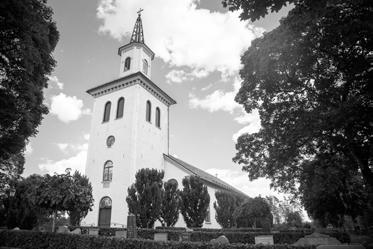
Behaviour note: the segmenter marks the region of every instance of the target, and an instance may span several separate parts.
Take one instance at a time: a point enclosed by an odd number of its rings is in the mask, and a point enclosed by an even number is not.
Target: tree
[[[5,160],[0,159],[0,203],[3,198],[7,198],[6,197],[5,195],[7,191],[9,191],[15,187],[10,185],[13,181],[13,183],[20,179],[20,175],[21,175],[24,169],[24,157],[22,153],[11,155],[9,159]]]
[[[300,228],[302,227],[302,216],[300,212],[298,211],[290,211],[292,212],[288,212],[286,216],[286,224],[291,227],[295,227]]]
[[[181,200],[180,199],[180,194],[178,189],[178,185],[177,181],[174,180],[170,180],[164,183],[164,189],[162,192],[162,204],[160,212],[160,221],[162,224],[162,226],[166,225],[168,227],[174,226],[176,223],[179,217],[180,205]]]
[[[202,227],[204,221],[207,215],[209,205],[210,201],[210,197],[208,193],[207,186],[202,183],[201,179],[197,176],[192,175],[184,177],[182,181],[183,189],[180,194],[181,196],[181,212],[187,227]]]
[[[43,177],[39,175],[30,175],[30,176],[15,183],[14,184],[15,189],[15,193],[14,197],[9,196],[3,200],[3,207],[0,212],[0,221],[2,226],[6,226],[10,228],[18,227],[22,229],[31,229],[39,224],[40,220],[48,215],[46,211],[36,205],[35,198],[35,193],[43,181]]]
[[[242,8],[241,18],[257,19],[266,14],[268,10],[277,10],[287,3],[293,3],[294,7],[280,23],[279,27],[255,40],[241,59],[244,66],[240,73],[243,82],[235,100],[244,106],[247,112],[259,109],[262,127],[258,133],[240,135],[236,145],[237,153],[233,160],[242,165],[244,170],[249,172],[250,179],[265,177],[272,179],[272,185],[286,191],[295,192],[304,161],[318,155],[335,151],[343,154],[345,159],[350,162],[349,169],[360,171],[369,192],[373,192],[372,152],[373,144],[372,125],[373,119],[372,64],[372,35],[373,31],[371,2],[367,0],[288,1],[278,0],[265,2],[257,0],[225,0],[225,4],[231,9]]]
[[[361,176],[355,171],[351,170],[345,159],[341,158],[342,155],[334,153],[331,155],[319,155],[313,160],[304,163],[304,170],[300,178],[300,198],[309,215],[314,219],[318,220],[321,225],[325,226],[330,223],[337,227],[342,227],[345,214],[355,218],[363,213],[368,208],[367,203],[368,199]]]
[[[233,216],[236,219],[237,227],[244,227],[263,228],[267,230],[271,228],[273,221],[273,217],[271,213],[270,207],[264,198],[258,197],[245,201],[241,206],[236,209]]]
[[[12,164],[14,161],[14,156],[20,157],[30,136],[34,136],[37,132],[37,128],[42,119],[42,115],[47,113],[48,109],[43,103],[43,90],[47,85],[47,75],[51,73],[55,65],[55,61],[52,56],[52,52],[56,46],[59,35],[55,24],[52,18],[53,13],[51,8],[46,6],[46,0],[25,0],[21,1],[3,0],[0,4],[0,104],[0,164],[2,169],[5,164]],[[14,164],[12,171],[18,174],[23,170],[23,164]],[[24,160],[16,160],[20,163]],[[4,177],[0,177],[3,182]]]
[[[136,221],[138,226],[144,228],[153,228],[155,221],[159,218],[162,202],[162,182],[164,175],[164,171],[158,171],[155,169],[141,169],[135,174],[136,181],[128,189],[128,195],[126,199],[130,213],[134,214],[136,217]]]
[[[224,228],[229,228],[233,227],[237,224],[233,215],[234,211],[242,204],[244,198],[240,197],[237,196],[229,192],[223,191],[217,191],[216,193],[215,191],[216,202],[214,202],[214,207],[216,211],[216,221]]]
[[[92,187],[87,176],[82,175],[76,170],[71,179],[72,184],[70,185],[71,190],[74,194],[74,198],[71,198],[67,205],[67,209],[70,219],[70,224],[74,226],[79,226],[81,221],[92,209],[93,204]]]

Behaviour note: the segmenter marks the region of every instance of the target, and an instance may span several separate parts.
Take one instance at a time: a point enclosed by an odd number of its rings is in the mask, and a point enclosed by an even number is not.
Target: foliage
[[[88,214],[88,211],[91,211],[93,204],[92,187],[87,176],[81,175],[77,170],[71,178],[71,192],[74,193],[74,198],[69,202],[67,210],[70,218],[70,224],[74,226],[78,226],[83,218]]]
[[[297,227],[298,228],[302,227],[302,216],[300,212],[298,211],[291,211],[293,212],[288,212],[286,216],[286,222],[289,226],[293,227]]]
[[[336,0],[320,1],[307,0],[303,1],[291,1],[295,6],[280,23],[279,27],[252,42],[251,46],[241,58],[244,67],[240,72],[243,82],[235,100],[242,105],[248,113],[258,108],[262,126],[258,133],[240,135],[236,145],[237,153],[233,160],[242,165],[244,170],[249,172],[250,179],[265,177],[272,179],[272,185],[283,190],[296,192],[296,187],[303,168],[303,161],[326,153],[339,152],[349,163],[349,169],[360,172],[367,186],[373,187],[372,157],[373,139],[371,125],[373,121],[372,80],[372,56],[373,10],[369,0]],[[248,0],[226,0],[232,8],[243,8],[242,18],[257,18],[266,14],[268,9],[277,10],[287,1],[282,0],[270,1]]]
[[[207,186],[202,183],[201,179],[197,176],[192,175],[183,178],[182,182],[183,186],[183,189],[180,194],[181,196],[181,212],[187,227],[202,227],[204,221],[206,217],[210,201],[210,197],[208,193]]]
[[[6,160],[0,158],[0,205],[2,200],[2,199],[7,197],[5,192],[8,192],[12,190],[14,190],[14,186],[10,186],[13,185],[11,184],[19,180],[20,176],[23,172],[24,168],[24,161],[25,161],[24,157],[22,153],[18,153],[12,155]]]
[[[162,204],[160,212],[160,220],[162,224],[162,226],[166,225],[167,227],[174,226],[176,223],[179,217],[180,205],[181,200],[180,199],[180,194],[178,189],[178,185],[177,181],[176,181],[171,180],[164,183],[164,189],[162,192]]]
[[[345,214],[355,218],[363,213],[367,208],[367,196],[361,176],[355,171],[351,170],[345,159],[337,154],[330,155],[326,154],[315,157],[317,158],[304,164],[304,170],[301,175],[299,188],[302,202],[309,215],[314,219],[317,219],[321,225],[325,226],[330,223],[337,227],[342,226]]]
[[[215,191],[216,202],[214,202],[214,207],[216,211],[216,221],[224,228],[230,228],[235,226],[236,224],[233,214],[237,207],[241,205],[243,200],[243,198],[241,198],[229,192],[223,191],[217,191],[216,193]]]
[[[94,249],[115,249],[119,248],[126,249],[205,249],[211,249],[218,248],[214,244],[208,243],[207,237],[197,237],[200,238],[204,238],[207,240],[199,240],[204,242],[180,242],[176,241],[164,242],[149,240],[143,240],[137,239],[125,240],[113,238],[89,236],[85,236],[69,234],[41,233],[26,231],[10,231],[4,230],[0,232],[0,246],[26,248],[54,249],[55,248],[63,249],[67,248]],[[222,245],[218,247],[220,249],[273,249],[275,246],[255,245],[254,242],[254,237],[257,236],[253,234],[246,238],[245,242],[240,244],[234,244]],[[279,243],[277,238],[282,237],[286,238],[280,234],[273,234],[276,249],[315,249],[315,246],[298,247],[290,245],[292,242],[284,244],[285,243]],[[295,241],[299,238],[305,235],[301,233],[289,233],[287,236],[294,238],[287,241]]]
[[[126,199],[130,213],[134,214],[136,217],[137,226],[144,228],[153,228],[155,221],[159,218],[162,202],[162,182],[164,175],[164,171],[158,171],[155,169],[144,169],[139,170],[135,175],[136,181],[128,189],[128,195]]]
[[[21,1],[3,0],[0,3],[0,107],[0,162],[2,164],[22,152],[29,137],[34,135],[38,132],[36,130],[42,119],[42,115],[48,113],[48,109],[43,103],[43,90],[47,85],[47,75],[51,73],[55,65],[52,53],[57,43],[59,36],[56,26],[52,18],[53,13],[51,8],[46,6],[46,0],[25,0]],[[21,169],[16,166],[15,171]]]
[[[41,220],[43,218],[47,216],[46,210],[40,208],[36,205],[35,198],[35,194],[37,190],[43,181],[43,177],[39,175],[32,175],[16,183],[15,188],[15,193],[14,197],[9,197],[4,200],[4,208],[0,210],[1,216],[0,220],[4,223],[0,224],[0,225],[4,225],[10,228],[18,227],[22,229],[31,229],[37,225]]]
[[[264,229],[269,230],[272,225],[273,221],[273,217],[271,213],[270,207],[264,198],[258,197],[253,198],[245,202],[235,210],[234,215],[235,220],[236,218],[237,227],[255,227],[253,228],[259,227]]]

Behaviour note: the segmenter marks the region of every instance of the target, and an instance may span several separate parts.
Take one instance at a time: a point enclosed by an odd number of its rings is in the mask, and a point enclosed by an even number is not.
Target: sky
[[[26,150],[26,160],[24,176],[32,174],[63,173],[66,168],[76,169],[84,173],[88,144],[93,98],[86,93],[87,89],[118,78],[120,58],[117,54],[117,49],[128,42],[137,16],[137,10],[141,7],[145,42],[156,54],[152,67],[152,81],[178,102],[170,108],[170,154],[175,156],[218,177],[252,197],[257,196],[280,195],[269,188],[270,180],[260,179],[250,182],[245,172],[241,171],[241,167],[232,162],[235,152],[235,143],[238,136],[246,132],[256,132],[260,127],[260,120],[257,112],[248,114],[233,100],[241,84],[238,71],[241,67],[240,56],[250,46],[251,41],[278,26],[280,18],[286,16],[289,7],[256,22],[240,21],[238,12],[228,12],[222,6],[220,0],[67,0],[49,0],[48,5],[52,6],[60,38],[53,55],[57,63],[54,71],[49,77],[49,85],[45,92],[45,102],[49,109],[49,114],[45,116],[36,136],[31,138]]]

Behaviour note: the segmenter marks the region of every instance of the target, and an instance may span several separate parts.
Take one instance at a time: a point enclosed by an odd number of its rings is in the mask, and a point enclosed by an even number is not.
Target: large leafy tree
[[[22,229],[31,229],[39,223],[41,219],[47,217],[48,215],[47,211],[39,207],[36,203],[36,193],[39,187],[43,181],[43,177],[39,175],[32,175],[15,183],[14,182],[15,193],[14,197],[10,196],[4,198],[2,207],[0,211],[0,225],[5,226],[9,228],[18,227]]]
[[[67,206],[67,211],[69,215],[70,220],[70,224],[75,226],[79,226],[81,221],[92,209],[93,204],[92,187],[87,176],[81,175],[77,170],[72,176],[70,189],[74,194],[74,198],[71,198]]]
[[[46,76],[51,73],[55,64],[51,54],[57,43],[59,35],[52,17],[53,12],[51,8],[46,6],[46,0],[24,0],[20,1],[8,0],[1,0],[0,5],[0,116],[0,151],[1,181],[0,185],[5,185],[9,179],[3,175],[7,176],[20,173],[23,169],[23,151],[28,138],[36,134],[36,130],[42,119],[42,115],[47,113],[48,109],[43,103],[43,90],[47,85],[47,80]]]
[[[271,179],[273,186],[286,191],[294,191],[303,170],[303,162],[318,155],[335,151],[342,153],[349,162],[349,169],[360,172],[370,193],[373,185],[373,137],[372,133],[373,113],[372,57],[373,9],[370,0],[314,0],[292,1],[276,0],[272,1],[250,0],[227,0],[223,2],[232,10],[242,9],[241,18],[255,20],[271,11],[276,11],[289,2],[295,6],[280,23],[279,27],[255,40],[242,57],[243,68],[240,73],[243,82],[235,100],[244,106],[247,112],[259,109],[262,127],[258,133],[240,135],[236,145],[237,153],[233,160],[242,165],[244,170],[249,171],[249,178],[267,177]]]
[[[178,184],[176,180],[170,180],[164,183],[164,188],[162,192],[162,205],[161,207],[159,220],[160,220],[163,226],[166,225],[164,226],[170,227],[175,225],[178,220],[179,216],[181,199],[180,198],[180,192],[178,189]]]
[[[238,196],[235,195],[230,192],[224,191],[217,191],[215,192],[216,202],[214,202],[214,207],[216,211],[216,219],[219,224],[224,228],[229,228],[233,227],[237,224],[233,215],[234,211],[240,206],[245,198]]]
[[[203,184],[202,180],[197,176],[192,175],[184,177],[182,181],[183,189],[180,194],[181,196],[181,212],[187,227],[202,227],[204,221],[207,215],[210,201],[210,197],[208,193],[207,186]]]
[[[269,230],[273,223],[273,217],[271,213],[270,206],[264,198],[259,197],[255,197],[246,201],[240,206],[235,210],[233,215],[236,220],[237,227],[246,227],[261,228]]]
[[[126,198],[127,204],[128,204],[129,212],[136,216],[136,222],[139,227],[146,228],[153,228],[155,222],[159,217],[162,204],[162,189],[164,173],[163,171],[158,171],[155,169],[151,169],[145,168],[140,170],[136,173],[135,178],[136,178],[135,183],[131,185],[128,189],[128,194]]]
[[[325,226],[330,223],[338,227],[342,225],[344,220],[344,216],[348,215],[354,218],[360,215],[364,215],[364,211],[370,207],[367,201],[368,196],[364,188],[364,184],[359,174],[350,168],[345,159],[341,158],[341,156],[335,153],[332,155],[319,155],[313,160],[305,163],[304,170],[301,175],[300,186],[300,198],[309,215],[314,219],[318,220],[321,225]],[[372,207],[369,212],[372,212]]]

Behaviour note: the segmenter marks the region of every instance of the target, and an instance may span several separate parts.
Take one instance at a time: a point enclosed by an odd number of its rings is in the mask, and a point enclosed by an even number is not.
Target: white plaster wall
[[[140,85],[135,85],[106,95],[101,96],[95,99],[92,116],[90,138],[87,158],[86,173],[92,185],[93,189],[94,205],[93,209],[82,222],[83,225],[97,225],[98,219],[99,202],[105,196],[109,196],[112,200],[112,206],[111,225],[116,226],[121,225],[126,226],[128,212],[128,208],[125,199],[127,195],[127,189],[135,181],[135,173],[141,168],[152,168],[163,169],[163,153],[167,153],[168,141],[168,108]],[[104,164],[107,160],[111,160],[114,164],[112,182],[110,182],[109,187],[105,187],[102,181]],[[117,100],[121,97],[125,98],[123,118],[116,119]],[[103,123],[104,106],[108,100],[112,102],[109,122]],[[147,122],[145,118],[146,102],[149,98],[152,104],[152,123]],[[161,130],[155,126],[155,109],[158,105],[161,110]],[[106,138],[111,135],[115,136],[115,143],[111,148],[107,148],[106,143]]]
[[[120,66],[119,73],[119,77],[123,77],[140,71],[141,72],[145,73],[143,71],[143,60],[146,59],[148,63],[148,72],[146,75],[150,80],[151,76],[151,63],[152,61],[150,53],[140,44],[134,44],[123,50],[121,52]],[[127,57],[131,57],[131,61],[130,70],[124,71],[124,64],[125,60]]]
[[[165,174],[164,181],[168,180],[173,179],[177,180],[179,190],[182,190],[183,186],[182,183],[182,179],[186,176],[191,175],[174,165],[165,160],[164,162],[165,168]],[[205,183],[207,186],[208,192],[210,196],[210,213],[211,221],[210,223],[204,222],[203,227],[206,228],[221,228],[221,227],[216,221],[215,217],[216,213],[213,204],[216,200],[215,196],[215,192],[218,190],[215,187],[209,184]],[[186,227],[186,226],[185,222],[181,213],[180,212],[178,221],[175,225],[175,227]]]

